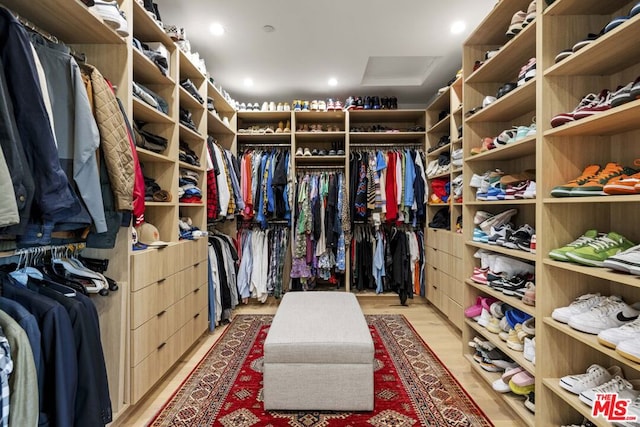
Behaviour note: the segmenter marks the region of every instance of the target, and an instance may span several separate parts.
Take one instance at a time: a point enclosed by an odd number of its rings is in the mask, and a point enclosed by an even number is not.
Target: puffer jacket
[[[125,122],[118,105],[115,95],[102,75],[96,68],[88,64],[83,64],[84,68],[91,80],[92,93],[96,121],[101,137],[101,146],[115,199],[116,209],[120,211],[130,211],[134,208],[132,204],[134,180],[134,161]]]

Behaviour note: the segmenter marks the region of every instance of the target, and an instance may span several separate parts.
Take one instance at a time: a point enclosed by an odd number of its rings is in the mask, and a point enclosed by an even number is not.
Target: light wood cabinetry
[[[449,218],[450,230],[428,227],[425,238],[426,242],[427,299],[447,317],[458,329],[462,328],[463,319],[462,302],[463,285],[462,266],[463,239],[456,227],[457,221],[462,215],[462,199],[454,197],[453,187],[450,183],[450,199],[445,203],[436,203],[434,198],[428,199],[427,222],[431,221],[436,213],[441,209],[447,209]],[[462,121],[463,117],[462,96],[462,78],[458,78],[435,98],[426,108],[426,124],[427,168],[430,162],[437,162],[441,155],[451,158],[451,154],[462,149]],[[435,179],[451,182],[462,175],[462,166],[451,164],[444,172],[426,177],[430,196],[433,192],[431,185]]]

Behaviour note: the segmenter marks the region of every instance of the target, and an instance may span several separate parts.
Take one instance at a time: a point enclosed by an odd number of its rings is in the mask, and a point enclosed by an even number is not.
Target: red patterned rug
[[[237,315],[217,342],[154,419],[149,426],[183,426],[264,427],[268,426],[309,427],[328,427],[363,426],[386,427],[423,426],[489,426],[493,425],[475,403],[402,315],[366,315],[374,343],[376,364],[374,376],[375,398],[375,410],[370,412],[332,412],[264,411],[262,401],[262,370],[263,346],[273,315]]]

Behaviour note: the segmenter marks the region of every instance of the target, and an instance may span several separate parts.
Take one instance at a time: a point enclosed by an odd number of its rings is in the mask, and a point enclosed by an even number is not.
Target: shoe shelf
[[[501,48],[493,57],[489,59],[466,79],[467,84],[498,82],[505,82],[517,80],[519,70],[529,59],[536,56],[535,48],[536,46],[536,20],[534,20],[512,39]]]
[[[181,123],[179,125],[179,132],[180,138],[188,142],[202,142],[204,137],[203,135],[198,133],[186,126]]]
[[[463,109],[463,105],[461,104],[451,112],[452,116],[460,115],[462,113]]]
[[[396,110],[349,110],[349,117],[352,126],[356,123],[371,122],[380,124],[394,122],[403,122],[424,125],[425,110],[407,109],[398,109]]]
[[[506,122],[517,118],[535,109],[536,101],[536,82],[537,78],[533,78],[521,86],[515,89],[474,114],[466,118],[466,122],[470,123],[495,121]]]
[[[637,15],[599,38],[563,60],[545,70],[544,76],[605,75],[637,63],[637,59],[640,55],[640,45],[637,41],[637,35],[640,30],[640,15]]]
[[[287,112],[283,111],[282,112],[274,111],[238,111],[237,115],[239,122],[273,122],[276,124],[281,121],[291,120],[291,112]],[[244,126],[240,123],[239,124],[238,128],[242,128]]]
[[[533,375],[535,375],[535,366],[530,362],[524,358],[523,352],[516,351],[509,348],[504,341],[503,342],[497,334],[492,333],[471,319],[465,317],[465,323],[488,341],[493,344],[516,363]]]
[[[344,155],[314,155],[310,156],[295,156],[296,163],[304,164],[321,163],[323,164],[328,163],[344,163],[346,156]]]
[[[163,75],[155,64],[141,52],[137,48],[132,48],[133,69],[134,81],[139,82],[144,84],[147,83],[162,85],[168,85],[172,86],[175,85],[175,81],[169,76]]]
[[[136,98],[133,98],[133,111],[135,120],[149,123],[153,123],[174,124],[175,122],[173,118],[156,109],[142,101]]]
[[[187,109],[192,110],[200,110],[203,108],[203,104],[199,103],[187,90],[180,86],[178,90],[179,90],[179,94],[180,106]]]
[[[486,243],[482,243],[473,241],[467,241],[466,245],[478,248],[487,250],[493,252],[499,253],[513,257],[530,261],[536,261],[536,254],[529,252],[514,249],[506,248],[502,246],[496,245],[491,245]]]
[[[464,161],[471,162],[484,161],[513,160],[536,153],[536,136],[534,135],[518,141],[501,146],[498,146],[497,148],[467,157]]]
[[[190,78],[188,79],[194,80],[194,84],[198,85],[204,80],[205,76],[191,60],[182,50],[178,49],[177,50],[179,54],[179,59],[180,75],[181,79]]]
[[[438,122],[433,126],[427,130],[427,133],[449,133],[450,129],[450,121],[451,117],[448,113],[447,116]]]
[[[441,111],[450,111],[450,103],[451,89],[452,85],[446,87],[446,89],[436,95],[433,100],[426,108],[427,111],[437,114]]]
[[[208,132],[214,134],[222,134],[231,136],[235,135],[235,131],[227,125],[216,115],[212,111],[207,111],[207,124]]]
[[[66,43],[73,44],[119,44],[124,45],[128,41],[120,36],[87,8],[82,2],[78,0],[39,2],[20,0],[3,0],[2,4],[16,13],[24,17],[37,26],[44,29]]]
[[[490,286],[473,282],[471,279],[466,279],[465,283],[470,286],[477,289],[481,292],[485,294],[493,297],[508,304],[510,306],[528,314],[535,317],[535,306],[525,305],[521,300],[516,297],[506,295],[501,292],[490,287]]]
[[[207,95],[213,99],[215,108],[218,113],[222,116],[227,116],[230,120],[236,113],[235,109],[223,95],[217,87],[212,83],[210,79],[207,79]]]
[[[159,208],[166,207],[172,207],[174,203],[170,202],[161,202],[149,201],[145,201],[145,207],[155,207],[153,208],[161,207]]]
[[[526,11],[531,0],[511,0],[509,1],[502,1],[498,2],[476,29],[465,41],[465,45],[503,45],[510,39],[504,34],[509,26],[512,17],[517,11],[522,10]]]
[[[343,123],[345,118],[345,112],[341,110],[333,110],[329,111],[300,111],[294,112],[295,117],[297,121],[304,121],[308,120],[312,121],[316,121],[324,123],[333,123],[338,122]],[[290,114],[289,112],[285,112],[286,114]],[[389,111],[388,109],[383,111]]]
[[[547,6],[543,13],[545,15],[575,15],[594,14],[596,15],[611,14],[620,9],[630,2],[627,0],[610,0],[606,1],[598,0],[556,0],[551,5]]]
[[[638,119],[640,115],[640,100],[636,100],[617,107],[595,114],[590,117],[565,124],[548,130],[543,133],[545,137],[586,136],[602,136],[613,135],[629,131],[638,129],[640,126]]]
[[[449,152],[450,148],[451,148],[451,144],[449,143],[435,150],[426,153],[427,158],[431,158],[438,157],[441,153],[445,152]]]
[[[313,141],[336,140],[344,140],[346,133],[347,132],[342,131],[338,132],[295,132],[296,141]]]
[[[436,175],[430,176],[426,176],[427,180],[431,180],[439,178],[446,177],[448,178],[450,175],[450,171],[447,171]]]
[[[556,268],[574,272],[576,273],[626,285],[640,288],[640,277],[630,274],[609,269],[602,267],[593,267],[585,266],[570,262],[563,262],[554,260],[546,257],[543,261],[544,264]]]
[[[291,133],[252,133],[237,133],[238,144],[247,143],[262,143],[266,144],[273,143],[289,143],[291,139]]]
[[[640,202],[640,195],[604,195],[602,196],[576,197],[564,197],[556,198],[552,197],[543,199],[543,202],[549,204],[563,204],[586,203],[636,203]]]
[[[204,203],[200,202],[196,203],[179,203],[179,207],[204,207],[205,205]]]
[[[470,200],[466,204],[472,206],[503,205],[533,205],[536,203],[536,199],[517,199],[515,200],[498,200],[492,201]]]
[[[187,169],[192,170],[198,172],[205,172],[205,168],[202,166],[198,166],[194,165],[181,161],[179,161],[179,167],[182,169]]]
[[[461,166],[460,168],[453,169],[450,173],[455,175],[456,174],[462,173],[463,172],[463,168]]]
[[[136,147],[136,151],[138,155],[138,157],[141,162],[153,162],[160,163],[164,162],[169,163],[173,163],[173,160],[166,156],[140,147]]]
[[[566,324],[561,323],[550,317],[544,317],[543,323],[562,333],[563,335],[574,339],[590,347],[599,353],[603,354],[611,359],[616,361],[624,370],[625,367],[630,368],[635,372],[640,368],[639,364],[618,354],[614,349],[611,349],[599,343],[597,339],[597,335],[592,335],[575,330]]]
[[[535,424],[534,419],[534,415],[524,406],[523,402],[524,400],[522,396],[518,396],[512,393],[499,393],[495,392],[498,398],[502,400],[510,409],[516,413],[527,427],[533,427]],[[490,386],[493,382],[502,376],[499,374],[486,371],[474,360],[472,356],[468,354],[464,356],[469,362],[473,370],[487,382]]]
[[[396,141],[416,141],[417,144],[423,144],[424,142],[425,132],[350,132],[349,137],[351,142],[366,142],[371,141],[375,142]]]
[[[173,41],[164,30],[147,12],[137,1],[133,1],[133,31],[134,37],[141,41],[148,42],[161,42],[168,50],[172,50],[175,46]]]
[[[595,419],[591,417],[591,412],[592,408],[581,401],[577,395],[571,393],[559,386],[560,378],[544,378],[542,381],[543,385],[547,388],[560,400],[569,405],[584,417],[588,419],[598,427],[610,427],[613,425],[599,417]]]

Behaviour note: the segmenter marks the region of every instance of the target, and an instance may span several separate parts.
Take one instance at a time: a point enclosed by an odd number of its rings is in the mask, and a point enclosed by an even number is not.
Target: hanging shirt
[[[212,144],[213,152],[216,159],[215,160],[219,166],[219,173],[216,177],[216,181],[218,189],[219,208],[222,215],[226,216],[228,211],[231,195],[230,189],[228,183],[228,179],[226,170],[224,166],[225,163],[221,149],[217,144]]]
[[[397,197],[396,174],[397,169],[396,166],[397,161],[396,160],[397,153],[393,152],[389,152],[389,157],[388,166],[386,170],[386,192],[387,208],[386,221],[389,223],[396,220],[398,215],[397,206]]]

